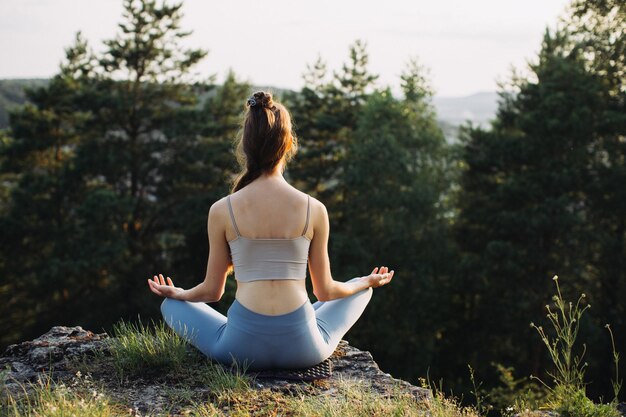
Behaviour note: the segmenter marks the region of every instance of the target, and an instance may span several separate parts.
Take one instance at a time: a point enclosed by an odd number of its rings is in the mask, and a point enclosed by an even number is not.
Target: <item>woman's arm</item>
[[[158,277],[154,275],[153,281],[149,280],[151,290],[157,294],[166,297],[185,301],[196,302],[215,302],[220,300],[224,291],[228,268],[231,265],[228,244],[225,237],[224,198],[211,206],[209,211],[207,224],[209,243],[209,250],[207,268],[206,274],[203,282],[190,289],[185,290],[181,288],[175,287],[172,281],[169,277],[165,280],[161,273]]]
[[[388,267],[375,268],[369,275],[361,277],[357,280],[352,280],[349,282],[342,282],[336,281],[332,278],[328,253],[328,245],[330,225],[327,211],[325,206],[317,200],[313,198],[312,222],[314,229],[314,234],[311,244],[309,254],[309,269],[313,286],[313,291],[318,300],[323,301],[328,301],[349,296],[364,289],[371,287],[376,287],[387,284],[393,277],[394,271],[388,272]]]

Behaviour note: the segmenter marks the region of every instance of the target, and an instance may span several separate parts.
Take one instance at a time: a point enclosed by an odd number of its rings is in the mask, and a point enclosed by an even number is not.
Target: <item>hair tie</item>
[[[257,103],[255,98],[254,97],[250,97],[247,101],[247,104],[251,107],[255,106]]]

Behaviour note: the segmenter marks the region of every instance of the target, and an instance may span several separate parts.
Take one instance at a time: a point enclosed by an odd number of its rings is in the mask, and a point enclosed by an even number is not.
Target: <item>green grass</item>
[[[93,417],[129,415],[127,408],[122,405],[113,403],[102,390],[95,387],[94,383],[88,377],[84,378],[80,374],[69,384],[54,382],[50,374],[42,374],[36,383],[21,386],[23,394],[19,396],[8,395],[0,404],[0,415],[10,417],[65,417],[70,416]]]
[[[333,391],[320,395],[311,394],[308,384],[289,394],[254,388],[252,380],[245,374],[245,366],[236,366],[229,369],[210,361],[176,334],[164,322],[148,325],[120,322],[114,327],[112,336],[96,356],[72,362],[67,365],[77,376],[69,382],[55,382],[47,375],[37,383],[24,388],[24,395],[5,398],[0,404],[0,416],[94,416],[135,415],[135,411],[111,398],[112,383],[121,389],[133,376],[145,380],[160,387],[169,407],[162,415],[221,416],[326,416],[331,417],[388,416],[473,417],[486,416],[491,408],[500,409],[503,416],[518,413],[523,417],[534,417],[540,415],[531,410],[538,408],[557,411],[562,417],[620,417],[615,407],[622,383],[617,372],[619,357],[613,345],[613,357],[615,366],[614,399],[610,404],[595,404],[585,394],[584,347],[577,350],[576,342],[580,320],[588,308],[582,295],[576,304],[564,301],[555,276],[556,293],[553,306],[547,306],[547,318],[555,331],[549,332],[531,323],[548,349],[555,368],[549,374],[555,382],[551,387],[534,377],[514,379],[512,369],[496,364],[504,386],[500,391],[492,390],[488,395],[475,380],[472,367],[470,377],[477,406],[463,407],[456,398],[444,395],[441,386],[436,387],[423,381],[421,386],[432,389],[433,397],[429,402],[417,401],[397,386],[387,395],[379,394],[365,381],[339,380]],[[98,388],[91,379],[91,373],[100,375]],[[542,385],[533,384],[531,380],[539,380]],[[612,341],[613,334],[607,325]]]
[[[153,323],[147,326],[139,322],[135,324],[122,321],[113,326],[112,337],[106,340],[106,347],[111,356],[118,375],[121,379],[126,375],[132,376],[147,373],[151,374],[181,369],[189,356],[188,344],[163,322]]]
[[[546,305],[547,317],[554,332],[554,336],[550,336],[542,327],[531,323],[531,327],[535,328],[548,351],[554,366],[554,370],[548,373],[554,383],[551,387],[537,377],[531,377],[538,381],[548,390],[547,401],[545,408],[556,411],[563,417],[622,417],[616,408],[621,382],[617,373],[619,356],[615,350],[614,342],[612,346],[614,363],[616,371],[616,379],[613,383],[614,389],[614,400],[609,404],[596,404],[586,396],[584,376],[587,365],[583,358],[587,347],[583,344],[577,353],[576,344],[581,320],[586,310],[590,308],[591,304],[585,304],[585,293],[581,294],[576,303],[565,301],[562,296],[557,275],[553,278],[556,288],[556,293],[553,297],[554,306]],[[607,324],[612,342],[614,337]]]
[[[397,386],[387,396],[374,391],[367,382],[341,379],[332,394],[312,395],[308,384],[292,393],[273,392],[268,389],[255,389],[244,368],[236,367],[229,369],[213,362],[188,347],[186,343],[162,323],[148,326],[122,323],[115,326],[112,339],[105,343],[110,355],[103,350],[96,356],[68,364],[77,376],[69,383],[47,379],[47,383],[30,385],[19,398],[10,397],[3,402],[1,415],[14,416],[88,416],[135,415],[134,411],[113,399],[111,393],[124,386],[131,375],[143,375],[151,368],[161,370],[150,376],[153,385],[160,386],[169,408],[159,415],[224,416],[261,416],[265,415],[298,416],[392,416],[479,417],[473,409],[463,407],[439,393],[429,404],[414,399]],[[102,388],[96,388],[91,377],[92,372],[97,375]],[[128,378],[114,377],[113,381],[106,381],[106,375],[120,373]]]
[[[226,392],[213,402],[196,405],[186,411],[191,415],[204,417],[220,415],[247,416],[309,416],[332,417],[409,416],[454,417],[480,417],[472,407],[462,407],[454,400],[439,394],[429,403],[417,400],[402,390],[400,386],[394,387],[388,395],[383,395],[372,389],[371,385],[363,381],[351,380],[339,380],[336,386],[337,390],[331,395],[312,395],[301,390],[291,394],[278,393],[267,390],[249,390],[237,392]]]
[[[393,388],[387,396],[373,390],[367,382],[353,380],[338,380],[335,392],[331,395],[312,395],[302,388],[290,394],[271,391],[267,389],[255,390],[244,379],[223,371],[211,376],[215,384],[210,389],[218,388],[220,391],[212,391],[208,398],[200,402],[181,383],[164,391],[171,409],[159,414],[150,413],[150,415],[169,415],[173,411],[176,415],[205,416],[320,416],[336,417],[408,416],[457,417],[480,417],[473,408],[461,407],[457,402],[438,393],[430,403],[419,401],[403,391],[400,385]],[[1,414],[8,417],[71,416],[95,417],[99,416],[140,415],[136,411],[114,401],[103,386],[97,388],[91,378],[79,373],[70,383],[55,382],[48,376],[38,384],[31,384],[28,388],[28,394],[17,398],[9,397],[0,409]]]
[[[504,366],[498,363],[492,363],[498,373],[499,377],[500,385],[491,389],[488,393],[488,399],[493,409],[499,411],[503,416],[507,416],[522,412],[524,410],[537,410],[545,403],[547,392],[544,386],[536,383],[529,378],[525,377],[517,378],[514,374],[514,368]]]

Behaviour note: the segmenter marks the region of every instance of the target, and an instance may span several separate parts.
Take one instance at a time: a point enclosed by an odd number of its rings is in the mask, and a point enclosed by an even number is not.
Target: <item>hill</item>
[[[479,92],[468,96],[450,97],[434,96],[433,103],[437,112],[440,126],[449,142],[457,141],[459,126],[468,120],[475,124],[487,126],[490,120],[494,118],[496,113],[498,96],[496,92]],[[26,101],[24,89],[28,87],[39,87],[44,86],[48,83],[48,79],[5,79],[0,81],[0,130],[9,127],[8,110],[13,107],[23,105]],[[286,89],[269,86],[253,86],[253,90],[270,88],[278,96],[282,95]]]

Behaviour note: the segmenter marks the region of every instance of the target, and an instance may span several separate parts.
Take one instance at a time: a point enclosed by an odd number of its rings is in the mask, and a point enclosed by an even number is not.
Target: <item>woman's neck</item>
[[[284,160],[281,159],[281,160],[272,171],[267,173],[263,173],[260,178],[265,178],[271,180],[276,180],[284,182],[286,182],[286,181],[283,176],[284,168]]]

